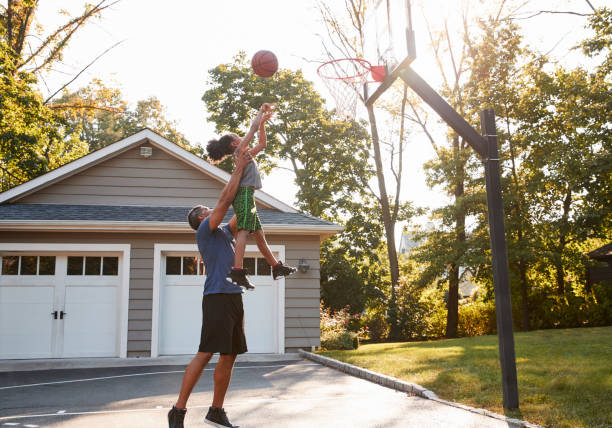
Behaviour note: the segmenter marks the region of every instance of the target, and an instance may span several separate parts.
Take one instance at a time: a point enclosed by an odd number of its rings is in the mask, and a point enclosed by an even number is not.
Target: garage
[[[194,245],[161,245],[157,244],[155,253],[160,262],[155,273],[154,287],[152,356],[163,355],[181,355],[194,354],[198,348],[202,318],[201,311],[201,303],[205,273],[204,265]],[[273,280],[270,267],[254,246],[247,246],[244,261],[245,268],[254,273],[249,276],[257,289],[242,294],[245,313],[245,328],[249,353],[283,353],[284,331],[284,279]],[[282,246],[270,246],[276,257],[281,258],[280,252],[285,250]]]
[[[99,357],[120,357],[122,350],[122,342],[125,338],[122,329],[124,323],[122,314],[125,304],[122,264],[124,260],[123,252],[85,252],[13,251],[5,249],[0,252],[2,270],[0,276],[0,359]]]

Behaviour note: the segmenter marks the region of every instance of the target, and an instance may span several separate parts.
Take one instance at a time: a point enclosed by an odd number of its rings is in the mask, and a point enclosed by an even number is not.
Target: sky
[[[104,55],[82,74],[68,89],[74,90],[86,85],[94,78],[100,78],[108,85],[119,87],[127,100],[133,105],[139,100],[154,96],[166,107],[166,118],[176,121],[177,127],[193,144],[203,144],[214,136],[214,125],[206,121],[207,113],[201,97],[207,88],[207,71],[222,63],[228,63],[241,50],[249,57],[261,49],[271,50],[277,55],[281,68],[301,70],[328,102],[330,109],[334,103],[315,71],[324,57],[321,40],[325,37],[325,29],[313,0],[230,0],[218,1],[184,0],[122,0],[103,13],[102,19],[89,22],[71,41],[62,61],[43,77],[40,86],[43,96],[54,92],[96,57],[118,41],[122,43]],[[521,22],[527,42],[542,53],[552,49],[551,55],[570,65],[580,61],[580,56],[569,49],[587,34],[582,30],[587,18],[573,15],[545,14]],[[457,28],[460,8],[466,3],[462,0],[413,0],[413,14],[418,56],[412,67],[436,87],[440,80],[428,41],[427,22],[434,29],[441,28],[446,19],[451,29]],[[422,164],[436,155],[425,137],[416,132],[411,134],[405,159],[401,199],[414,201],[419,206],[437,207],[447,199],[440,191],[426,187]],[[40,1],[38,21],[47,32],[67,21],[68,17],[59,13],[60,7],[75,16],[83,10],[84,0]],[[294,203],[295,189],[293,176],[281,169],[277,169],[263,179],[264,191],[290,204]],[[528,16],[528,12],[542,10],[568,10],[587,14],[590,10],[585,0],[533,0],[520,10]],[[489,2],[483,0],[471,0],[471,16],[483,15]],[[604,5],[605,0],[591,0],[594,6]],[[342,5],[340,0],[328,4]]]

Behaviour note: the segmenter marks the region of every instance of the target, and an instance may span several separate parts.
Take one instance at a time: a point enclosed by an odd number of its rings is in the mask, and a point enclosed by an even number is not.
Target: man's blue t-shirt
[[[228,280],[227,277],[233,267],[235,254],[234,251],[234,239],[228,224],[221,228],[219,227],[212,231],[210,230],[209,217],[207,217],[200,225],[196,233],[196,241],[205,266],[205,270],[206,278],[204,286],[204,295],[221,293],[230,294],[243,292],[241,287]]]

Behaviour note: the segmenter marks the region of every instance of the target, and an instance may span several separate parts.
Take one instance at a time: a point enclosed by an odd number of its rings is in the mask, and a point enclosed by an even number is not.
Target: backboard
[[[415,40],[412,25],[411,5],[409,0],[375,0],[367,14],[364,25],[364,57],[373,65],[385,65],[387,77],[382,83],[366,83],[364,89],[365,100],[367,105],[372,104],[393,82],[397,77],[400,71],[410,65],[416,57]]]

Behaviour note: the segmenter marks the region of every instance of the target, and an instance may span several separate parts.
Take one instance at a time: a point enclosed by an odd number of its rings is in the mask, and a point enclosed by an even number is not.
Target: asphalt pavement
[[[495,427],[506,428],[513,426],[505,422],[390,389],[309,361],[279,361],[256,363],[237,363],[224,407],[232,423],[243,428],[258,427],[349,427],[353,428],[388,427],[475,427],[482,428]],[[27,428],[60,427],[114,428],[129,427],[167,427],[166,413],[176,399],[185,366],[163,366],[49,370],[0,373],[0,427],[23,427]],[[212,399],[214,365],[209,365],[205,370],[189,401],[185,427],[204,427],[203,418]]]

